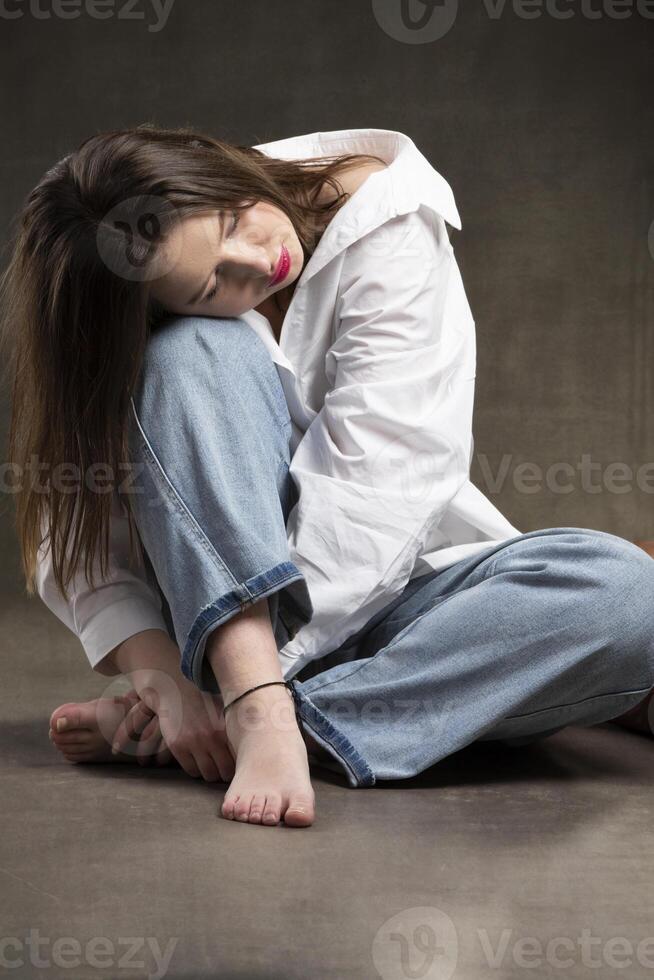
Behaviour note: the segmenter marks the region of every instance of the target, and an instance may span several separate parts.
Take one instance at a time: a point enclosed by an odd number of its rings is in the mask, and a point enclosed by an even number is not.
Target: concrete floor
[[[177,769],[148,770],[122,765],[70,766],[48,740],[48,715],[60,702],[101,696],[110,680],[89,671],[81,647],[40,602],[6,594],[2,616],[2,697],[1,922],[0,973],[21,978],[138,978],[167,976],[171,980],[256,978],[426,980],[541,977],[654,978],[654,825],[652,820],[654,743],[610,725],[570,729],[521,749],[479,742],[412,781],[382,783],[373,789],[353,790],[335,772],[314,769],[318,818],[312,829],[268,828],[236,824],[216,816],[226,786],[193,780]]]

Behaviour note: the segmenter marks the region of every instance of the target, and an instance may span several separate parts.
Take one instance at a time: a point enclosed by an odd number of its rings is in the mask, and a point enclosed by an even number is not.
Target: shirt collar
[[[418,149],[412,140],[402,132],[380,129],[347,129],[302,135],[257,145],[256,149],[279,159],[298,159],[349,153],[372,153],[381,157],[388,165],[385,170],[371,174],[360,188],[337,212],[325,230],[300,277],[303,285],[341,251],[391,218],[417,210],[421,206],[427,206],[456,229],[461,229],[461,221],[450,186]]]

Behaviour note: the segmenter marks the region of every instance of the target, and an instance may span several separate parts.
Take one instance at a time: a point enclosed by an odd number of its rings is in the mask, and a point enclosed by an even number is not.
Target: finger
[[[153,717],[153,713],[143,702],[139,701],[128,711],[116,730],[112,740],[112,754],[129,752],[133,748],[138,737]]]
[[[193,778],[199,778],[201,774],[193,757],[187,750],[176,750],[171,749],[173,755],[187,774]]]
[[[212,752],[213,759],[217,769],[223,782],[231,782],[235,773],[235,762],[231,753],[227,745],[221,742]]]
[[[143,729],[140,735],[139,744],[144,746],[144,751],[149,752],[155,751],[163,737],[161,731],[159,718],[155,715],[150,720]]]
[[[135,703],[140,700],[139,696],[135,689],[133,689],[123,694],[114,696],[113,701],[117,704],[122,704],[127,707],[131,707]]]
[[[194,755],[195,760],[203,779],[208,782],[212,782],[221,781],[219,770],[213,758],[206,752],[201,752],[197,751]]]
[[[155,715],[144,728],[141,734],[137,745],[136,752],[137,761],[141,766],[151,765],[154,760],[154,756],[162,740],[162,737],[159,725],[159,720]]]

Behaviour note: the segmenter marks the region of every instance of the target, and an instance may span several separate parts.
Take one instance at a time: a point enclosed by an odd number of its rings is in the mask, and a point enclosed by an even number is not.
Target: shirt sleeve
[[[113,494],[109,540],[108,577],[101,579],[98,556],[94,564],[95,589],[91,589],[84,575],[83,561],[68,586],[69,602],[64,599],[55,582],[49,544],[46,539],[39,550],[37,566],[36,585],[39,596],[59,620],[79,638],[91,667],[99,673],[109,676],[119,674],[119,670],[102,661],[108,653],[127,638],[145,629],[158,628],[168,632],[162,611],[161,598],[151,576],[141,561],[129,567],[129,532],[128,519],[118,497]]]
[[[330,385],[321,408],[297,447],[289,468],[300,495],[286,523],[291,555],[306,578],[314,610],[313,618],[279,651],[284,677],[294,676],[303,664],[335,650],[405,588],[429,530],[438,525],[449,503],[469,477],[476,352],[473,320],[443,218],[421,209],[393,218],[349,247],[344,258],[336,310],[335,339],[326,354],[326,373]]]

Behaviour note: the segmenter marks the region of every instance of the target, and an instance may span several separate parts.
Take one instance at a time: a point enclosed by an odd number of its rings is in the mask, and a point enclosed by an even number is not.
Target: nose
[[[262,245],[235,242],[226,244],[224,262],[230,264],[234,270],[246,276],[258,276],[270,279],[274,272],[271,261]]]

